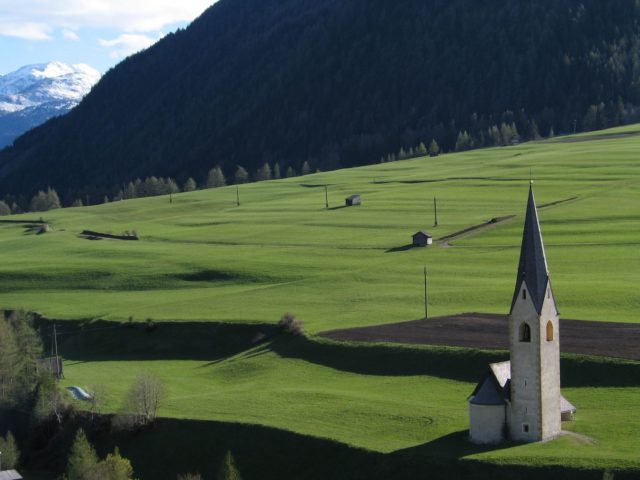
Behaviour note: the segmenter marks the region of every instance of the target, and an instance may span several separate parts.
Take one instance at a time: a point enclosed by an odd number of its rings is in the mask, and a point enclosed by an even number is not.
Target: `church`
[[[470,439],[474,443],[491,444],[508,440],[522,442],[531,442],[547,440],[557,437],[561,432],[561,421],[572,419],[576,409],[561,395],[560,382],[559,315],[551,285],[535,200],[532,186],[530,186],[516,283],[508,319],[510,354],[510,361],[491,364],[487,374],[476,387],[469,399]]]

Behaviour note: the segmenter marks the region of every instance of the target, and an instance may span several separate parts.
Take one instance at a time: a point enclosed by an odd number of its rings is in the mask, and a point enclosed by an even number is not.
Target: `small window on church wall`
[[[529,433],[529,424],[522,424],[522,431],[525,433]]]
[[[548,321],[546,328],[546,338],[549,342],[554,340],[554,330],[552,321]]]
[[[529,325],[526,323],[522,323],[520,327],[519,338],[520,342],[530,342],[531,340],[531,331]]]

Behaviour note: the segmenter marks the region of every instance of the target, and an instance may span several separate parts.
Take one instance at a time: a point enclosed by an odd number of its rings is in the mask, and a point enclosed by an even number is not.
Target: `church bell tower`
[[[561,433],[561,409],[559,335],[559,316],[551,286],[533,190],[530,186],[516,283],[509,318],[510,351],[511,359],[510,400],[507,420],[510,439],[517,441],[531,442],[554,438]]]

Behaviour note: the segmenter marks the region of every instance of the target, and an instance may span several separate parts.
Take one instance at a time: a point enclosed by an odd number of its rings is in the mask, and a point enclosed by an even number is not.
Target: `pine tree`
[[[502,123],[500,127],[500,132],[502,139],[502,145],[510,145],[512,140],[514,137],[514,133],[510,125],[505,124],[507,123]]]
[[[232,454],[228,451],[225,456],[218,472],[217,480],[241,480],[240,474],[235,464]]]
[[[11,213],[11,208],[5,202],[0,200],[0,216],[4,216],[12,214]]]
[[[530,122],[529,127],[529,138],[532,140],[540,140],[541,136],[536,121],[532,119]]]
[[[471,137],[467,131],[460,131],[457,138],[455,146],[455,151],[464,151],[473,148],[473,141]]]
[[[235,174],[235,183],[238,184],[243,184],[248,182],[249,178],[249,176],[247,170],[241,166],[237,166],[237,168]]]
[[[421,142],[418,146],[417,149],[417,153],[420,155],[426,155],[428,152],[425,144],[423,143],[425,142]]]
[[[110,202],[109,196],[105,195],[103,200],[103,204],[111,203]]]
[[[286,177],[289,178],[296,176],[296,173],[294,169],[290,166],[288,166],[286,172]]]
[[[226,179],[222,170],[219,166],[218,166],[211,169],[208,174],[206,184],[207,188],[215,188],[222,187],[226,185]]]
[[[301,172],[302,176],[307,175],[311,173],[311,169],[309,164],[307,160],[303,164]]]
[[[19,463],[20,453],[13,435],[10,430],[4,438],[0,437],[1,466],[3,470],[12,469],[16,468]]]
[[[276,162],[274,165],[273,172],[273,178],[276,179],[280,179],[281,177],[281,173],[279,163]]]
[[[136,188],[133,182],[129,182],[125,190],[124,194],[124,198],[127,199],[131,199],[136,198]]]
[[[49,187],[47,190],[46,197],[47,198],[48,210],[57,209],[61,208],[61,203],[57,193],[55,190]]]
[[[129,480],[133,478],[133,469],[130,460],[127,459],[121,456],[118,448],[116,446],[114,453],[108,455],[103,461],[99,462],[96,469],[97,471],[95,478],[102,478],[110,480]]]
[[[398,158],[401,159],[405,159],[407,156],[407,154],[403,147],[401,147],[398,154]]]
[[[270,164],[266,163],[256,171],[256,179],[257,181],[261,181],[270,180],[271,178],[271,169]]]
[[[180,188],[178,186],[177,182],[171,178],[167,178],[166,182],[166,186],[167,192],[165,193],[172,193],[170,194],[178,193],[180,192]]]
[[[194,179],[190,177],[189,177],[184,184],[183,189],[183,191],[188,192],[194,191],[197,189],[197,185]]]
[[[429,155],[433,157],[438,156],[440,153],[440,148],[438,144],[435,139],[432,139],[432,140],[429,147]]]
[[[96,467],[98,463],[98,458],[95,451],[89,442],[83,429],[79,429],[77,433],[69,455],[67,470],[67,475],[69,480],[84,480],[90,477],[91,473]]]

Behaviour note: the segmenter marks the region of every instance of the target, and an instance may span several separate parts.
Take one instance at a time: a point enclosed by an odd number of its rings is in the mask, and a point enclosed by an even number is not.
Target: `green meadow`
[[[423,316],[423,267],[428,268],[430,316],[470,312],[507,313],[514,284],[529,180],[532,176],[552,279],[562,317],[595,321],[637,322],[640,305],[640,125],[507,147],[422,158],[239,186],[241,206],[237,206],[235,186],[164,197],[149,198],[42,213],[54,231],[38,235],[28,226],[40,213],[0,218],[0,307],[25,308],[59,320],[61,352],[66,359],[65,385],[102,385],[107,389],[105,411],[117,411],[125,392],[139,371],[153,371],[166,381],[168,395],[160,414],[173,418],[265,426],[384,454],[409,451],[421,458],[441,455],[496,464],[559,465],[590,469],[610,468],[640,470],[640,414],[640,363],[563,356],[563,392],[578,408],[577,419],[565,427],[577,434],[546,443],[483,449],[473,448],[463,439],[468,423],[466,399],[489,361],[505,358],[505,354],[441,348],[334,343],[314,336],[324,330],[412,320]],[[254,334],[270,332],[286,310],[304,321],[307,337],[294,339],[276,335],[258,346],[251,343]],[[87,240],[78,235],[84,229],[117,234],[135,229],[141,241]],[[431,248],[408,249],[412,233],[423,228],[437,239]],[[497,217],[514,217],[443,243],[439,239]],[[343,208],[345,196],[362,194],[362,206]],[[145,333],[142,322],[150,318],[158,325],[155,331]],[[438,201],[438,227],[434,227],[433,197]],[[330,209],[326,209],[324,185],[328,185]]]

